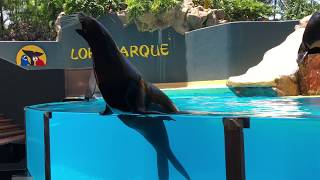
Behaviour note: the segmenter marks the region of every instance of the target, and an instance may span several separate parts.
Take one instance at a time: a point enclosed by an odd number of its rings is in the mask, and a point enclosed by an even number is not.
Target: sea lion
[[[80,13],[78,16],[82,28],[76,30],[88,43],[91,49],[93,58],[93,67],[97,83],[100,90],[101,94],[106,102],[106,109],[102,114],[104,115],[112,113],[110,106],[121,110],[127,112],[142,114],[178,113],[178,110],[172,102],[160,89],[143,79],[140,73],[135,68],[121,53],[117,48],[116,44],[107,30],[100,22],[93,18]],[[117,116],[124,124],[140,133],[147,141],[151,143],[157,153],[158,175],[160,180],[166,180],[169,178],[168,159],[172,164],[187,180],[191,179],[187,172],[176,158],[171,149],[165,125],[163,120],[172,120],[171,118],[153,117],[147,116],[143,117],[128,115],[120,115]],[[154,108],[158,109],[155,112]]]
[[[320,12],[315,12],[311,17],[308,22],[305,29],[302,40],[302,42],[298,51],[298,55],[297,62],[300,63],[301,63],[308,54],[311,54],[320,53]]]
[[[144,80],[138,70],[122,55],[107,29],[102,24],[92,17],[79,13],[78,17],[81,25],[81,29],[76,29],[77,33],[83,37],[88,43],[91,49],[93,57],[93,66],[98,86],[103,97],[107,104],[114,108],[124,111],[141,114],[159,114],[162,112],[146,110],[150,104],[156,104],[162,107],[166,113],[175,113],[179,111],[172,102],[159,88]],[[110,112],[108,106],[102,114],[109,114]]]

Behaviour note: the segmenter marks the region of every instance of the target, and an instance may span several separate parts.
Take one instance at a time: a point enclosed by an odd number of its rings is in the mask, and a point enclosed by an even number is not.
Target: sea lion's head
[[[308,49],[319,48],[320,48],[320,12],[315,12],[311,17],[306,27],[303,37],[303,42]]]
[[[103,25],[94,18],[86,15],[82,13],[79,13],[78,16],[79,21],[81,25],[81,29],[76,29],[76,32],[86,40],[89,44],[93,44],[98,42],[100,38],[106,35],[106,31]]]

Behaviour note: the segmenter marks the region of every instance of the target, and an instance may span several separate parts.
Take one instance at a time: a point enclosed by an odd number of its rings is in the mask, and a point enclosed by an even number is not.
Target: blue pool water
[[[304,97],[237,97],[228,89],[222,88],[220,89],[196,89],[198,90],[189,89],[177,91],[168,90],[166,92],[180,109],[194,111],[205,111],[223,115],[229,114],[235,116],[239,115],[255,117],[272,117],[293,118],[297,117],[320,118],[320,97],[316,98]]]
[[[210,115],[217,116],[246,116],[255,117],[288,118],[320,118],[320,97],[244,97],[237,97],[229,90],[225,88],[219,88],[215,89],[193,89],[171,90],[165,90],[165,92],[173,101],[180,110],[185,111],[209,113]],[[103,111],[105,107],[104,101],[100,97],[100,99],[88,102],[49,103],[49,104],[33,106],[31,107],[43,110],[51,110],[65,112],[75,112],[94,113]]]
[[[274,97],[270,98],[266,97],[242,98],[236,97],[227,89],[170,90],[165,91],[181,110],[208,112],[208,115],[169,115],[174,121],[164,121],[171,149],[193,180],[215,179],[220,180],[226,179],[224,145],[224,135],[222,117],[231,116],[247,116],[251,118],[250,128],[244,130],[246,176],[248,180],[287,180],[320,179],[320,141],[318,137],[320,133],[320,98]],[[103,99],[92,101],[80,102],[54,103],[30,106],[26,108],[28,170],[35,179],[44,179],[44,150],[43,113],[47,111],[53,112],[50,125],[51,176],[53,180],[74,179],[117,179],[121,180],[130,179],[149,180],[158,179],[157,162],[157,153],[151,143],[147,141],[139,129],[135,129],[120,121],[117,115],[123,113],[114,109],[115,114],[108,116],[101,116],[97,113],[104,109]],[[169,178],[175,180],[185,179],[169,162]],[[158,120],[150,118],[150,122]]]

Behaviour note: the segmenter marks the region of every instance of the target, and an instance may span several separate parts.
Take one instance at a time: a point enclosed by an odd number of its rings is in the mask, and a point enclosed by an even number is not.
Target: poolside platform
[[[206,81],[195,81],[185,82],[167,83],[155,83],[156,86],[161,89],[197,89],[214,88],[227,88],[226,84],[226,80],[210,80]]]

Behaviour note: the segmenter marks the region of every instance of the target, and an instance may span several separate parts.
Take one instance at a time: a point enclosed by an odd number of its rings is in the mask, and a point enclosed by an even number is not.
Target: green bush
[[[46,0],[4,0],[6,1],[1,0],[1,7],[0,11],[5,12],[9,16],[10,20],[10,24],[5,27],[4,24],[4,20],[1,21],[2,30],[0,40],[31,40],[29,41],[38,40],[54,40],[56,35],[54,27],[54,23],[56,16],[62,8],[57,7],[62,0],[57,0],[53,3]]]
[[[214,8],[216,9],[220,7],[217,7],[215,2],[220,0],[193,0],[193,2],[196,6],[200,5],[204,7],[205,8]]]
[[[88,0],[65,0],[64,6],[64,10],[66,13],[67,14],[71,14],[77,12],[84,12],[84,13],[92,15],[93,17],[97,17],[105,14],[110,10],[116,11],[120,10],[123,6],[124,2],[124,0],[94,0],[96,1]]]
[[[224,11],[225,11],[226,15],[230,21],[241,21],[256,20],[259,18],[268,18],[272,13],[272,7],[269,5],[263,3],[256,0],[222,0],[221,2],[221,6]]]
[[[291,20],[291,19],[294,20],[301,19],[306,16],[310,15],[319,10],[320,10],[320,6],[318,2],[314,1],[304,0],[288,0],[287,8],[286,9],[284,15],[284,19]]]
[[[205,8],[222,9],[225,11],[226,17],[227,17],[229,21],[239,21],[256,20],[259,18],[266,18],[272,14],[272,8],[271,6],[257,0],[193,0],[194,4],[197,5],[201,5],[205,7]]]
[[[153,0],[152,4],[151,5],[151,12],[154,14],[158,14],[165,11],[169,9],[171,9],[175,7],[181,3],[183,1],[181,0]]]
[[[127,0],[125,1],[128,7],[129,18],[132,20],[140,16],[145,13],[150,12],[154,14],[158,14],[174,7],[181,4],[182,2],[182,0]]]
[[[150,12],[151,2],[150,0],[126,0],[126,4],[128,5],[127,11],[128,9],[129,16],[131,20],[132,20],[142,15],[146,12]]]

